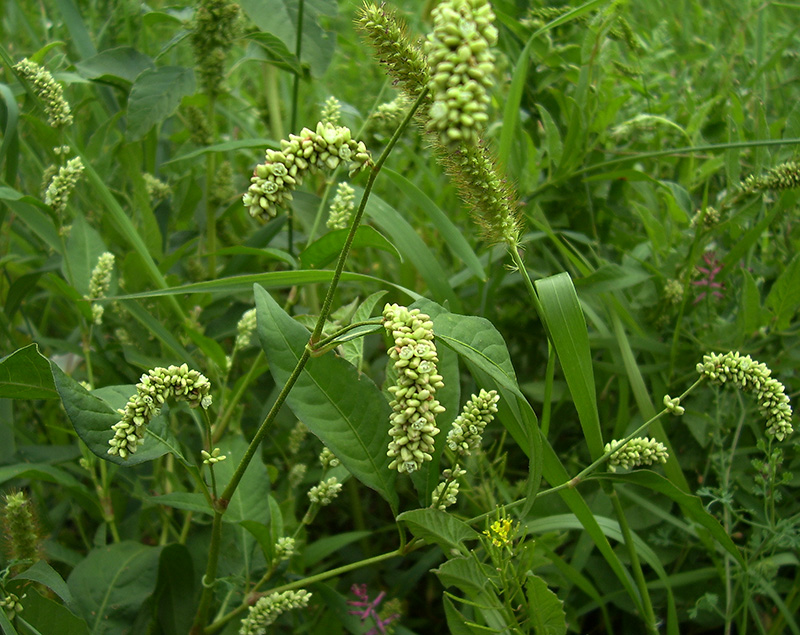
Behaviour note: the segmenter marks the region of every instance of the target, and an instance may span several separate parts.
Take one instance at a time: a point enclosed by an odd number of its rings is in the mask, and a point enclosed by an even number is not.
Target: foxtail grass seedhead
[[[374,50],[377,59],[387,67],[388,74],[399,84],[401,88],[412,101],[416,101],[422,91],[427,87],[430,80],[430,70],[424,54],[408,35],[405,23],[397,17],[395,11],[384,4],[378,5],[368,2],[362,7],[356,22],[357,27]]]
[[[349,128],[335,126],[329,123],[318,122],[315,132],[305,127],[299,135],[291,134],[288,140],[281,140],[281,151],[267,149],[265,162],[256,166],[249,188],[242,200],[252,216],[263,220],[275,217],[279,209],[287,207],[292,199],[292,191],[298,187],[309,172],[336,169],[340,164],[349,166],[350,176],[373,164],[365,143],[352,139]]]
[[[754,193],[759,191],[772,190],[783,190],[800,188],[800,163],[791,161],[781,164],[771,169],[764,175],[759,176],[751,175],[746,178],[740,187],[747,193]]]
[[[703,362],[697,365],[697,372],[717,384],[731,383],[743,391],[756,393],[760,411],[767,421],[767,435],[781,441],[792,434],[792,409],[783,384],[771,376],[771,371],[765,364],[755,361],[748,355],[742,356],[737,352],[730,352],[723,354],[710,353],[704,356]]]
[[[25,493],[21,491],[5,494],[2,521],[6,556],[8,561],[21,561],[31,564],[41,559],[42,557],[38,523],[33,505]]]
[[[490,100],[488,91],[491,87],[495,58],[491,47],[497,42],[497,29],[493,26],[494,16],[488,0],[444,0],[432,10],[433,31],[429,36],[425,48],[431,70],[430,86],[433,101],[429,113],[428,130],[438,135],[442,145],[457,148],[463,144],[474,145],[478,143],[480,131],[488,121],[487,111]]]
[[[63,95],[63,88],[56,82],[51,74],[37,63],[26,58],[14,65],[14,70],[28,82],[37,96],[43,102],[49,125],[54,128],[58,128],[73,124],[73,119],[70,107]]]
[[[248,615],[242,620],[239,635],[266,635],[269,626],[273,624],[281,614],[292,609],[306,608],[313,594],[301,589],[296,591],[292,590],[271,594],[261,597],[253,606],[249,607]]]
[[[519,210],[519,205],[513,188],[499,175],[494,161],[489,150],[480,142],[478,145],[451,151],[443,146],[439,148],[440,159],[450,177],[455,183],[461,197],[470,208],[473,218],[481,229],[483,237],[491,243],[504,243],[511,249],[516,248],[519,243],[522,225]]]
[[[355,190],[346,182],[340,182],[337,187],[336,192],[330,207],[329,217],[327,221],[327,227],[331,229],[346,229],[349,225],[351,216],[355,208],[354,200],[355,196]]]
[[[207,378],[197,371],[188,369],[187,364],[180,366],[158,367],[143,375],[136,386],[137,392],[129,399],[124,408],[118,410],[121,416],[120,421],[112,426],[115,435],[109,442],[110,448],[107,454],[119,456],[124,460],[134,453],[143,442],[146,426],[153,417],[160,414],[161,408],[168,398],[173,396],[179,400],[187,401],[191,408],[201,407],[207,409],[212,403],[210,392],[211,385]]]
[[[438,359],[430,317],[416,309],[411,310],[395,304],[386,304],[383,313],[383,325],[395,340],[388,352],[397,373],[396,384],[387,389],[394,397],[390,404],[393,411],[390,416],[391,428],[389,433],[391,438],[387,455],[393,459],[389,467],[400,472],[410,473],[420,469],[424,461],[431,461],[434,450],[434,436],[440,432],[435,423],[435,417],[446,409],[435,398],[436,391],[444,386],[442,379],[437,370]]]
[[[638,437],[631,440],[612,454],[608,461],[609,469],[613,472],[619,467],[626,469],[631,469],[636,467],[652,465],[658,463],[666,463],[668,456],[666,445],[647,437]],[[605,445],[604,451],[607,452],[619,442],[612,441]]]

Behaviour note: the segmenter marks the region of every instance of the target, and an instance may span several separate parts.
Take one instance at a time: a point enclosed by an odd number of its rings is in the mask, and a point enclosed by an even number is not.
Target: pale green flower
[[[311,502],[324,506],[330,504],[338,495],[342,489],[342,485],[335,476],[321,482],[317,485],[311,488],[308,493],[308,497]]]
[[[42,102],[48,117],[48,122],[51,127],[57,128],[73,124],[70,106],[64,97],[61,85],[56,82],[51,74],[37,63],[26,58],[14,65],[14,70],[32,85],[33,90]]]
[[[619,467],[630,469],[641,466],[647,466],[659,463],[666,463],[668,456],[666,445],[647,437],[638,437],[632,439],[622,447],[616,450],[610,457],[608,461],[609,469],[613,472]],[[612,441],[605,445],[604,452],[609,452],[619,441]]]
[[[248,615],[242,620],[239,635],[266,635],[267,629],[282,613],[294,609],[307,607],[312,594],[302,589],[297,591],[291,590],[267,595],[260,598],[253,606],[249,607]]]

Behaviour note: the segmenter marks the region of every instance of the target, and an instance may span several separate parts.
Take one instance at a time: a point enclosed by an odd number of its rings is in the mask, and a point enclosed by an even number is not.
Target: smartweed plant
[[[293,0],[203,0],[188,6],[55,2],[45,7],[9,3],[0,50],[0,216],[3,267],[0,378],[3,557],[0,578],[0,628],[5,634],[352,633],[800,633],[800,513],[791,397],[797,393],[800,246],[796,213],[800,132],[792,5],[766,3],[739,14],[727,3],[684,2],[679,9],[594,0],[557,7],[471,0],[389,4]]]

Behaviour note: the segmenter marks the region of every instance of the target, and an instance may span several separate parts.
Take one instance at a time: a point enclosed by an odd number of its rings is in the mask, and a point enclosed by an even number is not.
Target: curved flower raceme
[[[267,219],[275,217],[279,209],[287,206],[292,199],[292,191],[298,187],[309,172],[323,170],[334,170],[341,164],[349,165],[350,176],[372,164],[371,157],[364,143],[352,139],[349,128],[336,126],[328,122],[319,122],[315,131],[304,128],[299,135],[291,134],[288,140],[281,140],[281,151],[267,149],[265,162],[256,166],[249,189],[242,198],[253,218]]]
[[[737,352],[729,352],[724,354],[711,353],[704,356],[703,362],[697,365],[697,372],[717,384],[731,383],[745,392],[754,391],[757,395],[760,411],[767,421],[767,434],[781,441],[792,434],[792,409],[783,384],[771,376],[771,371],[765,364],[755,361],[748,355],[742,356]]]
[[[429,84],[433,99],[428,130],[439,133],[442,144],[458,146],[463,143],[472,145],[478,142],[479,131],[488,121],[487,109],[490,101],[488,91],[491,86],[495,58],[491,48],[497,41],[497,30],[493,25],[494,15],[488,0],[445,0],[432,10],[434,29],[428,39],[425,48],[431,68],[431,79]]]
[[[668,453],[665,445],[653,439],[646,437],[638,437],[632,439],[622,447],[615,451],[608,460],[609,469],[613,472],[618,466],[627,469],[667,462]],[[604,451],[607,452],[619,442],[615,440],[605,445]]]
[[[107,454],[119,456],[124,459],[134,453],[143,442],[146,426],[153,417],[159,414],[163,403],[170,397],[186,401],[192,409],[201,406],[206,410],[212,403],[210,392],[211,385],[207,378],[196,370],[189,370],[186,364],[166,368],[158,367],[143,375],[136,386],[137,392],[128,401],[123,409],[118,410],[122,419],[113,426],[114,436],[109,442],[110,448]]]
[[[14,66],[14,70],[20,74],[26,81],[30,82],[36,94],[42,102],[48,117],[48,122],[51,127],[56,128],[71,125],[73,121],[70,107],[63,95],[63,90],[50,73],[38,64],[25,58]]]
[[[266,635],[268,627],[273,624],[280,615],[289,610],[307,607],[312,594],[305,590],[301,589],[296,591],[292,590],[267,595],[260,598],[253,606],[249,607],[248,615],[241,621],[240,635]]]
[[[434,436],[440,432],[435,423],[435,417],[446,410],[435,397],[436,390],[443,387],[442,376],[437,373],[438,358],[430,318],[418,309],[411,310],[396,304],[386,304],[383,313],[383,324],[394,340],[394,345],[388,352],[398,376],[395,384],[387,389],[394,397],[390,404],[393,412],[390,416],[391,428],[389,433],[391,438],[387,455],[393,459],[389,467],[409,474],[419,469],[425,461],[431,460],[434,449]]]
[[[447,437],[448,447],[454,452],[462,456],[469,456],[471,452],[479,447],[482,440],[482,434],[487,424],[492,421],[497,410],[497,404],[499,397],[496,390],[488,391],[481,389],[479,395],[472,395],[470,400],[465,404],[460,414],[454,421]]]

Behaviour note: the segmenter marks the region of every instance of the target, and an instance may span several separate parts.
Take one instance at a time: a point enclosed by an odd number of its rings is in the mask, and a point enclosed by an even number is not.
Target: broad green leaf
[[[566,621],[566,615],[563,608],[563,603],[554,592],[549,589],[546,582],[539,577],[529,572],[525,585],[528,604],[528,610],[533,626],[535,635],[565,635],[567,630]]]
[[[154,598],[157,605],[158,623],[165,635],[183,635],[190,631],[196,608],[196,592],[193,560],[187,547],[181,544],[169,544],[162,549],[159,559],[158,575]]]
[[[50,361],[40,354],[37,343],[33,343],[14,352],[0,360],[0,398],[25,399],[51,399],[59,397],[53,379]]]
[[[129,46],[123,46],[105,50],[92,57],[80,61],[75,64],[77,71],[85,78],[127,89],[143,71],[154,68],[154,63],[150,57]]]
[[[156,586],[161,548],[126,541],[93,550],[73,570],[68,579],[68,585],[74,599],[73,610],[87,621],[92,635],[126,633],[143,603],[153,592]]]
[[[432,570],[437,576],[444,587],[454,586],[473,598],[484,590],[489,582],[493,572],[490,566],[478,562],[475,558],[471,557],[459,557],[448,559],[437,569]]]
[[[773,284],[765,300],[765,305],[772,313],[775,319],[775,327],[779,330],[788,329],[800,305],[800,254],[795,254],[784,270]]]
[[[453,254],[460,261],[480,280],[486,280],[486,274],[480,261],[464,236],[463,229],[457,227],[432,199],[413,183],[402,175],[390,169],[384,167],[381,173],[390,179],[404,195],[409,198],[419,208],[424,211],[441,235],[442,241]]]
[[[599,475],[593,478],[637,485],[664,494],[678,504],[686,516],[709,531],[712,537],[730,554],[735,558],[740,565],[745,566],[745,561],[740,551],[717,519],[710,514],[703,505],[701,499],[683,491],[658,473],[648,470],[638,470],[625,474],[617,474],[611,473]]]
[[[6,615],[4,610],[0,612],[0,628],[5,635],[17,635],[17,632],[14,627],[11,623]]]
[[[60,597],[64,604],[69,605],[72,603],[72,596],[66,583],[58,572],[53,569],[48,563],[41,559],[35,563],[23,572],[17,575],[12,579],[27,580],[31,580],[39,583],[50,589]]]
[[[597,406],[592,360],[586,323],[575,289],[568,274],[563,273],[536,281],[535,285],[541,304],[543,313],[542,318],[553,342],[566,380],[572,396],[592,459],[598,459],[603,453],[603,442]]]
[[[318,2],[305,2],[305,9],[302,27],[302,49],[300,61],[309,64],[312,76],[318,77],[323,74],[332,60],[336,42],[335,34],[322,28],[319,21],[319,12],[328,14],[336,6],[333,0],[322,0]],[[298,29],[298,0],[243,0],[240,4],[243,10],[260,30],[278,37],[289,51],[294,51]]]
[[[319,269],[324,267],[337,259],[345,243],[349,229],[339,229],[327,233],[307,247],[299,256],[301,267],[305,269]],[[358,227],[352,244],[353,248],[373,247],[388,252],[402,261],[402,256],[394,246],[380,232],[369,226],[363,225]]]
[[[128,101],[126,138],[130,142],[139,140],[154,126],[162,122],[176,111],[183,97],[195,93],[195,83],[194,72],[191,68],[169,66],[156,69],[147,69],[138,75],[131,89]]]
[[[96,266],[99,258],[106,250],[104,243],[99,233],[87,223],[82,215],[78,214],[73,221],[69,237],[64,261],[62,267],[65,279],[76,289],[81,296],[86,296],[89,292],[89,284],[92,272]]]
[[[49,598],[44,598],[34,587],[27,587],[21,600],[24,609],[22,616],[29,625],[43,635],[55,634],[60,635],[89,635],[89,628],[85,620],[75,615],[65,606]],[[29,629],[25,628],[21,633],[30,633]],[[4,633],[16,632],[4,629]],[[0,611],[4,615],[0,617],[5,617],[5,611]]]
[[[171,492],[171,493],[160,495],[155,495],[148,498],[148,502],[158,505],[195,512],[211,515],[215,512],[210,506],[203,494],[196,492]]]
[[[253,520],[263,523],[269,522],[270,514],[268,498],[271,488],[270,480],[265,465],[259,458],[254,458],[249,464],[239,484],[227,506],[227,510],[222,519],[228,522],[236,523],[246,520]],[[214,468],[219,489],[224,490],[240,461],[246,452],[248,444],[241,436],[236,436],[229,440],[222,440],[218,444],[223,455],[229,457],[224,461],[216,464]]]
[[[295,414],[341,461],[356,478],[379,493],[389,502],[394,511],[399,503],[394,483],[397,474],[388,467],[390,461],[386,454],[388,442],[387,428],[390,411],[387,401],[372,381],[343,359],[328,354],[320,357],[310,359],[287,398],[287,403]],[[258,321],[257,330],[274,378],[278,385],[284,385],[295,368],[309,340],[309,332],[285,313],[263,288],[255,286],[255,293]]]
[[[287,47],[281,39],[271,33],[264,32],[248,34],[247,39],[258,45],[260,51],[268,62],[280,69],[301,76],[303,75],[302,66],[297,58]]]
[[[312,567],[330,555],[338,551],[348,545],[371,536],[371,531],[352,531],[324,537],[305,546],[302,551],[302,555],[303,561],[306,567]]]
[[[482,628],[473,628],[459,611],[455,607],[450,599],[445,594],[443,601],[448,628],[451,635],[483,635],[486,631]]]
[[[79,436],[93,453],[100,458],[122,466],[133,466],[153,459],[172,451],[180,457],[177,444],[167,427],[167,416],[163,414],[153,419],[148,426],[148,430],[155,434],[145,434],[144,442],[134,454],[125,459],[108,454],[109,442],[113,435],[112,426],[120,420],[117,409],[123,408],[128,398],[135,393],[135,386],[116,386],[95,390],[91,394],[77,382],[62,371],[56,364],[51,364],[55,384],[69,419]]]
[[[423,538],[428,542],[438,544],[446,554],[454,550],[462,553],[466,553],[465,541],[479,539],[479,534],[467,524],[448,513],[435,509],[428,508],[408,511],[397,516],[397,520],[406,523],[410,530],[416,537]]]

